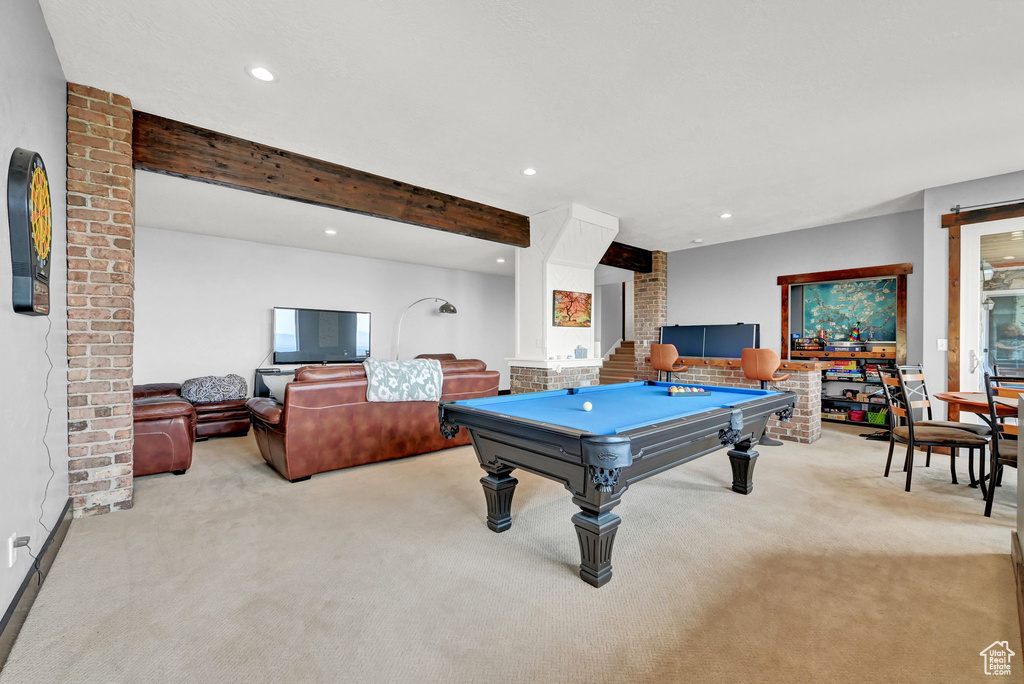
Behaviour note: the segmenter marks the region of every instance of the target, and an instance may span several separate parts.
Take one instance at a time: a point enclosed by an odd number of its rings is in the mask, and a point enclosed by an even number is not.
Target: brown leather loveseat
[[[250,415],[245,404],[247,399],[239,398],[193,404],[196,416],[195,437],[198,442],[214,437],[235,437],[247,435],[250,427]],[[173,396],[187,402],[181,395],[181,385],[177,383],[151,383],[153,384],[135,385],[134,390],[135,399],[141,396]]]
[[[437,407],[435,402],[366,402],[367,381],[362,364],[300,367],[286,388],[283,403],[269,398],[251,398],[246,404],[252,414],[253,431],[263,458],[287,479],[293,482],[304,480],[317,473],[439,450],[469,443],[465,430],[449,441],[440,434]],[[443,381],[442,400],[456,400],[497,395],[499,372],[486,370],[484,362],[477,360],[442,360]]]

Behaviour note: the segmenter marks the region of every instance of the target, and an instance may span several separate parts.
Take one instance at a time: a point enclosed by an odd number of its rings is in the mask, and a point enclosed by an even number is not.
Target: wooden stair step
[[[635,381],[635,356],[634,341],[622,341],[605,361],[599,372],[599,384],[615,384]]]

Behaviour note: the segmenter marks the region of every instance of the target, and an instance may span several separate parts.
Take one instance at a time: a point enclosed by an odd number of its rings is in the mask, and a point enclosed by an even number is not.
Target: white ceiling
[[[981,236],[980,254],[982,259],[996,268],[1019,268],[1024,261],[1024,234],[1019,231],[1008,232]]]
[[[1024,4],[1018,0],[866,0],[861,2],[656,0],[420,0],[400,3],[260,0],[40,0],[67,78],[129,96],[139,109],[530,215],[573,200],[621,219],[620,241],[663,251],[691,247],[696,237],[708,244],[921,207],[924,188],[1022,169],[1024,142]],[[276,72],[280,82],[265,85],[244,74],[245,65],[259,63]],[[539,170],[532,178],[519,173],[529,165]],[[194,182],[197,196],[210,190]]]
[[[514,274],[514,247],[464,236],[362,215],[149,172],[136,172],[136,222],[138,226],[195,233],[368,257],[509,276]],[[335,235],[325,234],[326,228],[337,231]]]

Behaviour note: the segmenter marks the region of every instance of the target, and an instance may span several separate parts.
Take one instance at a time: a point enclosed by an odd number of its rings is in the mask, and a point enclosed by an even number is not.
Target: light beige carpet
[[[989,520],[977,491],[949,483],[947,457],[915,470],[915,491],[904,493],[901,474],[883,479],[884,445],[865,441],[848,428],[829,428],[817,444],[762,448],[750,497],[730,492],[730,467],[724,450],[641,483],[624,495],[611,584],[597,590],[577,579],[578,550],[569,494],[555,483],[521,472],[510,531],[498,535],[485,528],[481,472],[470,447],[321,475],[290,485],[263,463],[251,437],[198,443],[193,468],[186,476],[159,475],[139,479],[133,511],[76,521],[30,616],[0,682],[827,682],[986,682],[979,652],[995,640],[1006,640],[1023,661],[1008,552],[1016,499],[1015,471],[1010,470]],[[1018,682],[1024,663],[1016,660],[1011,679]]]

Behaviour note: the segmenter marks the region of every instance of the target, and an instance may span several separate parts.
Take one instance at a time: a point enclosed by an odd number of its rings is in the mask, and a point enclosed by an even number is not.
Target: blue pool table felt
[[[603,385],[579,388],[574,395],[567,390],[556,390],[526,394],[506,395],[459,401],[455,404],[488,410],[499,414],[557,425],[600,435],[613,435],[624,431],[713,409],[734,407],[742,403],[778,393],[764,390],[714,386],[686,385],[707,390],[712,393],[678,397],[668,396],[668,387],[679,383],[657,383],[649,386],[641,381],[614,385]],[[583,404],[589,401],[593,407],[590,412],[583,410]]]

